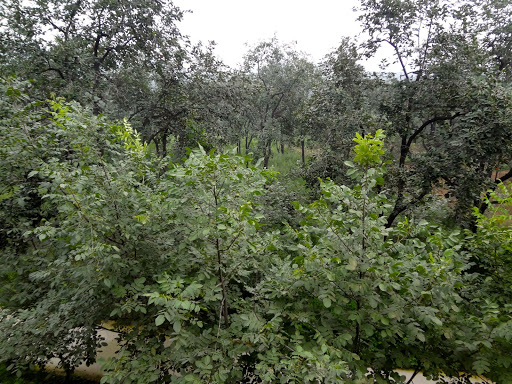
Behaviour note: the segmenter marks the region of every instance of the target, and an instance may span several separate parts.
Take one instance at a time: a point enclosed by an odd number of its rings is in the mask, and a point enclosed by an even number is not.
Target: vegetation
[[[8,371],[6,365],[0,365],[0,383],[5,384],[43,384],[41,383],[50,384],[62,384],[70,381],[64,376],[60,376],[56,374],[39,371],[35,371],[25,372],[19,375],[15,375]],[[96,382],[81,378],[77,377],[73,377],[72,383],[77,384],[93,384]]]
[[[512,383],[512,213],[512,192],[507,181],[512,175],[512,91],[510,71],[510,3],[499,1],[361,1],[361,21],[370,38],[360,47],[347,38],[319,66],[277,39],[261,42],[248,50],[243,66],[237,70],[224,67],[208,46],[190,46],[174,25],[183,12],[167,1],[9,1],[0,7],[2,18],[0,53],[0,199],[0,373],[24,374],[57,358],[67,377],[82,363],[93,364],[103,340],[98,331],[107,320],[118,330],[119,354],[103,362],[105,383],[405,383],[395,370],[402,367],[446,383],[445,376],[468,381],[468,375],[483,375],[497,383]],[[373,55],[381,44],[391,45],[402,74],[367,73],[357,60],[363,55]]]

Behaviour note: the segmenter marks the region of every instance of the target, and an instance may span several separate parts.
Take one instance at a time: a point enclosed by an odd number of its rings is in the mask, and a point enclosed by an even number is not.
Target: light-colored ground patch
[[[118,333],[104,329],[98,331],[101,336],[105,339],[107,346],[103,347],[98,350],[97,358],[106,358],[114,356],[119,348],[119,346],[116,340],[117,334]],[[75,375],[93,380],[100,380],[104,373],[101,369],[100,363],[95,363],[87,367],[83,362],[75,371]],[[63,370],[57,368],[59,361],[57,358],[53,358],[45,369],[55,371],[60,374],[64,374]]]
[[[106,358],[114,356],[119,347],[116,341],[117,334],[115,332],[104,329],[98,331],[108,345],[100,349],[98,353],[98,358]],[[82,377],[99,381],[104,373],[101,369],[100,364],[96,363],[90,366],[83,364],[76,369],[75,374]],[[438,383],[435,381],[427,380],[423,375],[417,374],[414,378],[411,384],[431,384]],[[55,368],[58,364],[58,359],[53,359],[51,363],[47,367],[47,369],[56,371],[59,373],[64,373]],[[409,380],[414,371],[396,370],[402,375],[406,376],[406,382]],[[475,379],[471,379],[473,383],[485,383],[484,380]]]

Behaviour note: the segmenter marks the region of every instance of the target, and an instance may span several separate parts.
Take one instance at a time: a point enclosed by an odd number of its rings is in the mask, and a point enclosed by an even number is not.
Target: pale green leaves
[[[358,133],[356,133],[356,138],[352,139],[358,144],[354,148],[355,155],[354,160],[358,163],[363,167],[366,168],[374,166],[378,166],[381,162],[380,156],[382,156],[385,152],[383,148],[384,144],[383,140],[385,137],[383,130],[379,129],[376,132],[374,136],[367,134],[363,137]]]
[[[350,257],[346,266],[347,269],[351,271],[357,270],[356,269],[358,264],[357,259],[352,257],[351,259]]]

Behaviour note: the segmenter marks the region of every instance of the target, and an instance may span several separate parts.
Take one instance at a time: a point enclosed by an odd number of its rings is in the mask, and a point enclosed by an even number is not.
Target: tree
[[[100,0],[82,1],[63,1],[44,0],[28,3],[16,0],[9,0],[1,10],[5,25],[1,32],[2,36],[0,67],[0,75],[16,74],[20,78],[33,80],[34,86],[30,93],[34,99],[43,99],[53,94],[75,101],[92,109],[95,114],[105,114],[115,119],[126,119],[142,134],[145,141],[154,143],[160,155],[166,156],[169,151],[168,145],[175,137],[179,148],[176,152],[184,153],[184,148],[191,142],[195,144],[197,135],[187,122],[194,118],[194,107],[199,101],[206,105],[194,89],[200,86],[198,78],[218,71],[218,64],[213,58],[211,47],[205,48],[199,45],[190,49],[187,39],[180,34],[175,24],[183,17],[183,12],[170,1],[128,1],[112,2]]]
[[[284,142],[286,131],[291,129],[293,116],[297,113],[301,104],[307,97],[312,84],[311,80],[314,72],[313,65],[306,60],[302,55],[294,51],[288,46],[280,45],[275,37],[271,40],[262,42],[248,52],[245,57],[244,70],[252,79],[255,85],[253,96],[252,105],[256,113],[250,114],[256,117],[256,121],[252,122],[255,127],[258,136],[260,152],[264,158],[264,167],[268,167],[268,162],[271,155],[271,147],[274,140]]]
[[[488,2],[484,1],[478,2],[480,13],[478,20],[485,25],[481,26],[484,31],[484,43],[494,56],[500,71],[505,71],[507,76],[507,81],[510,82],[510,69],[511,63],[510,50],[512,42],[512,26],[510,22],[510,18],[512,10],[511,5],[506,1],[497,0]]]
[[[233,337],[240,327],[241,313],[250,312],[249,302],[244,301],[258,277],[265,255],[258,240],[258,216],[251,202],[252,197],[262,193],[267,173],[247,166],[248,158],[209,154],[202,150],[192,153],[182,166],[152,158],[129,125],[110,124],[101,117],[92,116],[74,103],[65,103],[61,100],[27,105],[27,97],[8,82],[1,105],[7,115],[2,121],[1,173],[8,185],[1,195],[2,242],[0,347],[3,362],[8,362],[9,369],[21,370],[30,365],[42,366],[52,358],[61,358],[61,364],[69,373],[81,362],[93,363],[101,339],[96,332],[107,318],[115,320],[125,347],[118,368],[108,380],[128,382],[138,373],[137,382],[160,381],[179,371],[184,379],[194,364],[202,368],[194,380],[210,379],[220,382],[244,375],[247,369],[244,355],[254,350],[238,343]],[[163,342],[166,335],[183,341],[166,348]],[[179,294],[179,303],[169,299]],[[212,356],[216,369],[209,368]]]
[[[181,159],[185,153],[187,147],[196,147],[198,143],[209,149],[214,145],[222,146],[225,136],[225,126],[231,115],[229,102],[232,98],[230,87],[226,85],[228,74],[221,62],[217,60],[213,54],[213,46],[203,46],[199,44],[182,53],[183,66],[176,73],[168,72],[161,74],[151,75],[151,80],[148,84],[149,91],[144,100],[127,100],[125,104],[133,109],[129,121],[140,130],[145,142],[154,143],[157,153],[163,157],[171,153],[174,159]]]
[[[280,249],[282,258],[274,258],[273,272],[261,285],[261,293],[269,296],[258,303],[267,310],[270,325],[265,328],[264,335],[272,338],[276,349],[281,352],[281,370],[293,364],[298,367],[304,380],[320,376],[325,383],[336,382],[358,383],[366,377],[376,382],[404,382],[394,370],[398,367],[414,369],[413,379],[420,370],[428,377],[440,380],[441,372],[450,377],[460,377],[460,372],[506,376],[507,356],[501,353],[510,340],[508,308],[503,311],[504,323],[490,320],[496,305],[489,301],[484,309],[475,306],[473,300],[481,295],[480,286],[473,285],[476,275],[468,273],[469,256],[464,250],[464,242],[460,231],[448,232],[425,221],[416,223],[406,218],[392,228],[386,228],[387,216],[394,208],[379,185],[384,182],[383,145],[383,132],[378,130],[374,137],[357,135],[354,162],[348,162],[349,173],[357,181],[353,188],[337,185],[331,181],[322,182],[322,197],[309,206],[296,205],[305,216],[299,229],[288,228]],[[268,381],[277,380],[278,376],[266,365],[260,364],[267,372]],[[489,335],[490,329],[496,333],[497,349]],[[286,375],[295,379],[292,372]],[[492,353],[500,357],[492,358]]]
[[[180,44],[181,37],[175,23],[181,20],[182,12],[169,1],[122,1],[114,3],[102,0],[80,1],[66,1],[40,0],[30,3],[14,0],[9,0],[2,9],[2,18],[7,21],[2,33],[3,40],[2,73],[12,72],[23,78],[35,79],[42,95],[47,96],[51,91],[61,96],[94,106],[95,114],[103,111],[109,102],[108,93],[119,72],[126,75],[127,71],[142,68],[148,73],[163,75],[175,72],[182,64],[183,54]]]
[[[473,300],[479,310],[478,314],[485,322],[485,327],[490,330],[487,343],[479,347],[478,353],[483,364],[493,366],[491,378],[496,382],[507,382],[511,380],[511,373],[509,367],[512,360],[508,351],[509,344],[512,339],[510,332],[512,328],[512,308],[510,287],[512,279],[511,236],[511,217],[509,209],[512,199],[512,192],[509,184],[500,183],[497,187],[489,190],[482,201],[490,207],[484,216],[476,206],[474,210],[476,227],[472,231],[466,230],[467,243],[466,247],[472,250],[472,257],[475,263],[473,269],[479,272],[474,282],[476,287]]]
[[[356,45],[348,38],[343,38],[338,48],[326,56],[320,67],[322,75],[313,88],[311,97],[307,101],[300,112],[301,126],[308,133],[315,144],[322,149],[316,152],[312,160],[305,170],[305,176],[309,184],[318,186],[318,178],[330,178],[338,183],[351,184],[351,179],[346,177],[346,167],[343,162],[351,156],[354,132],[371,132],[377,129],[386,127],[386,121],[380,121],[375,103],[380,97],[378,92],[382,85],[380,81],[369,77],[359,63],[361,56]]]
[[[8,362],[10,369],[21,370],[34,365],[44,366],[51,358],[60,358],[60,363],[69,375],[80,362],[93,363],[101,340],[96,331],[111,310],[113,296],[110,292],[109,270],[119,270],[121,265],[114,266],[119,259],[120,245],[124,240],[118,237],[121,229],[120,212],[142,202],[133,200],[118,201],[115,196],[116,188],[125,187],[133,193],[144,190],[148,185],[143,181],[149,165],[141,155],[142,146],[127,124],[111,124],[85,111],[75,103],[65,103],[61,100],[42,102],[31,102],[14,81],[2,81],[1,103],[3,112],[0,127],[2,142],[0,150],[0,171],[5,182],[0,199],[1,224],[0,241],[2,260],[0,272],[1,338],[0,348],[3,362]],[[103,243],[88,241],[99,232],[105,237]],[[114,174],[125,175],[113,181]],[[97,210],[93,215],[93,205]]]
[[[387,97],[383,98],[380,108],[382,114],[391,124],[391,132],[397,136],[398,150],[394,171],[390,174],[396,197],[394,208],[388,219],[388,225],[392,225],[399,214],[416,205],[436,187],[441,186],[448,189],[448,194],[456,199],[455,215],[459,221],[466,221],[471,206],[479,203],[480,194],[492,183],[490,177],[495,168],[509,162],[511,121],[507,119],[510,108],[510,88],[503,78],[492,51],[480,38],[485,31],[479,23],[475,28],[469,21],[479,9],[477,3],[465,2],[458,4],[442,1],[384,1],[362,1],[360,9],[363,13],[359,20],[371,36],[365,45],[368,54],[373,54],[382,43],[393,48],[395,61],[401,68],[400,78],[389,82],[387,86]],[[511,173],[504,178],[512,177]]]

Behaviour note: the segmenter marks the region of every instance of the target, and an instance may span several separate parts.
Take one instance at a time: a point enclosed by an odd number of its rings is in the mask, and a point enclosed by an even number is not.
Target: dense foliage
[[[103,340],[98,332],[107,322],[118,332],[118,355],[103,362],[105,383],[326,383],[405,382],[394,370],[401,367],[441,381],[481,374],[497,383],[512,383],[512,220],[511,207],[512,99],[510,64],[510,4],[500,1],[360,1],[361,21],[370,38],[360,47],[347,38],[317,67],[302,53],[274,38],[250,47],[239,70],[227,69],[213,54],[212,47],[191,46],[174,25],[184,14],[169,1],[8,1],[0,7],[0,179],[0,367],[19,374],[56,358],[69,376],[78,365],[94,363]],[[358,61],[364,55],[373,55],[382,44],[390,46],[403,73],[367,73]],[[288,159],[278,170],[272,167],[273,158]]]

